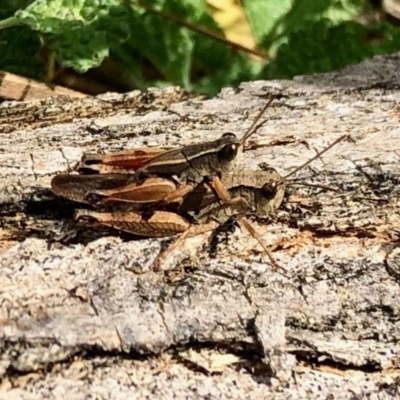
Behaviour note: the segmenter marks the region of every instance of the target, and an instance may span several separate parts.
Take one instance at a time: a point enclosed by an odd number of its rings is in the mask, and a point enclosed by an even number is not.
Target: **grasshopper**
[[[229,203],[227,192],[222,183],[220,177],[237,169],[241,159],[244,145],[247,139],[268,121],[257,124],[262,115],[274,99],[272,96],[240,140],[232,133],[226,133],[216,140],[187,146],[175,149],[140,149],[105,155],[85,155],[80,163],[76,166],[76,170],[81,173],[108,173],[117,172],[121,173],[134,172],[124,186],[115,186],[110,191],[106,189],[99,191],[94,190],[88,194],[87,202],[94,204],[105,199],[127,201],[130,195],[137,194],[136,186],[144,182],[149,177],[159,177],[171,180],[175,185],[175,189],[167,194],[160,191],[158,199],[149,198],[149,202],[157,201],[182,203],[184,197],[193,190],[199,184],[211,177],[210,187],[217,193],[221,200]],[[130,196],[130,201],[135,202],[136,198]],[[58,182],[51,185],[56,187]],[[118,196],[123,193],[122,198]]]
[[[108,197],[102,202],[98,202],[99,211],[83,210],[76,210],[75,220],[93,219],[99,223],[105,225],[141,236],[150,237],[164,237],[181,234],[180,238],[164,253],[166,255],[184,241],[186,237],[213,230],[219,225],[224,223],[233,215],[246,214],[253,210],[260,216],[266,216],[274,212],[279,206],[283,199],[285,182],[275,170],[261,171],[243,171],[239,174],[233,173],[224,174],[225,181],[232,189],[227,195],[232,204],[221,207],[217,196],[207,187],[206,183],[200,184],[190,193],[186,196],[181,206],[174,212],[167,210],[170,205],[166,204],[162,210],[151,206],[151,200],[172,192],[177,188],[171,180],[159,177],[150,177],[140,184],[129,184],[132,175],[126,174],[74,175],[65,174],[57,175],[52,181],[52,189],[56,194],[80,203],[91,204],[88,200],[88,192],[108,193]],[[245,225],[246,229],[258,240],[269,256],[268,250],[255,232]],[[128,188],[127,201],[124,201],[124,193],[120,187]],[[117,200],[112,196],[116,189],[118,196]],[[186,214],[190,219],[186,218],[179,214]],[[273,266],[277,265],[270,256]],[[247,222],[241,222],[242,227]]]
[[[166,237],[181,234],[179,238],[163,253],[156,258],[154,270],[158,270],[161,261],[188,237],[214,230],[233,216],[239,216],[238,221],[241,227],[247,230],[261,245],[269,257],[274,268],[286,271],[276,263],[259,236],[244,216],[249,213],[255,213],[260,217],[265,217],[273,214],[283,201],[285,182],[277,172],[272,168],[267,171],[243,171],[239,174],[229,173],[227,177],[233,186],[228,192],[234,199],[230,205],[221,205],[216,195],[204,185],[199,185],[192,193],[188,194],[179,209],[179,213],[164,210],[142,211],[140,203],[134,203],[136,210],[127,209],[121,210],[119,202],[116,209],[109,212],[85,210],[81,209],[76,211],[75,220],[94,220],[98,223],[141,236],[150,237]],[[75,190],[74,199],[77,200],[79,196],[78,190]],[[160,186],[166,179],[158,178]],[[84,196],[84,188],[80,194]],[[187,215],[191,218],[186,218],[182,215]]]

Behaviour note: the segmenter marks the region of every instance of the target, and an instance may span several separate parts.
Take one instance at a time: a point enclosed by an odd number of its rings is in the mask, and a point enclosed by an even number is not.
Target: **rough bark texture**
[[[11,102],[0,104],[0,352],[1,398],[14,399],[67,398],[161,398],[165,399],[214,398],[385,399],[400,396],[399,354],[400,304],[399,202],[400,148],[398,73],[400,69],[400,54],[370,60],[337,73],[302,77],[294,80],[244,83],[238,90],[228,89],[212,100],[192,98],[175,88],[122,95],[109,94],[89,99],[57,98],[25,103]],[[84,151],[113,151],[147,145],[179,145],[215,138],[225,131],[243,133],[271,92],[283,95],[269,110],[270,121],[252,140],[252,144],[267,144],[245,152],[244,167],[255,169],[260,162],[267,162],[285,174],[343,134],[349,134],[355,142],[343,141],[299,175],[308,181],[337,187],[337,193],[311,188],[292,187],[275,222],[266,225],[254,223],[266,242],[275,248],[274,257],[292,274],[289,278],[273,272],[255,240],[238,229],[219,248],[217,259],[210,259],[205,247],[207,236],[196,236],[169,257],[160,273],[150,272],[150,264],[166,240],[136,239],[108,230],[87,230],[64,245],[56,241],[67,224],[74,225],[71,219],[71,204],[53,197],[49,190],[50,179],[78,161]]]

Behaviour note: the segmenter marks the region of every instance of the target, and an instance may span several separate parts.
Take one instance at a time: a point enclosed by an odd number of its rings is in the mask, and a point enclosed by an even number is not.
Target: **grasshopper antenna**
[[[255,119],[250,127],[246,132],[240,141],[240,144],[243,145],[248,138],[254,133],[263,125],[268,121],[266,120],[264,121],[257,125],[257,124],[261,117],[264,113],[269,107],[273,100],[277,97],[276,95],[272,95],[268,102],[267,103]]]
[[[303,164],[296,168],[281,179],[284,181],[288,178],[304,168],[310,164],[315,160],[320,157],[334,146],[344,139],[348,137],[348,135],[343,135],[336,140],[324,149],[316,154],[316,155]]]
[[[290,181],[286,182],[288,183],[288,186],[301,186],[319,188],[328,191],[338,192],[338,190],[337,189],[330,186],[317,184],[313,184],[305,182],[298,182],[290,180]]]

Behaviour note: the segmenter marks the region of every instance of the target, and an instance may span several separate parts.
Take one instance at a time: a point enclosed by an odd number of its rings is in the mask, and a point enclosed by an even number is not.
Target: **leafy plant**
[[[111,60],[118,65],[130,88],[145,88],[149,86],[177,84],[189,90],[212,94],[224,86],[238,85],[241,81],[268,78],[290,78],[295,75],[334,70],[376,54],[400,50],[400,28],[384,23],[362,24],[356,21],[369,7],[367,0],[243,0],[243,6],[232,0],[214,1],[206,0],[3,0],[4,5],[0,11],[0,69],[43,80],[46,73],[46,58],[42,54],[52,54],[60,66],[84,73],[103,64],[105,60]],[[222,41],[224,37],[235,37],[241,43],[257,43],[257,49],[249,47],[247,52],[230,43]],[[235,23],[229,23],[235,9]],[[213,33],[213,37],[203,34],[201,30]]]

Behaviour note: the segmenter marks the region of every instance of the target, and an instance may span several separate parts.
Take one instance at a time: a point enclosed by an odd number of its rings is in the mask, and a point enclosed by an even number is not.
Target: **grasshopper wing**
[[[176,190],[176,185],[170,180],[155,177],[146,179],[144,182],[132,182],[132,174],[113,174],[83,175],[61,174],[54,177],[51,183],[53,192],[58,195],[73,201],[94,205],[100,205],[109,202],[138,203],[150,203],[159,201],[169,194]]]
[[[169,150],[169,148],[150,148],[141,148],[106,154],[98,154],[88,153],[84,154],[80,162],[76,165],[75,170],[81,174],[94,174],[117,173],[128,173],[136,170],[142,167],[153,158]]]

